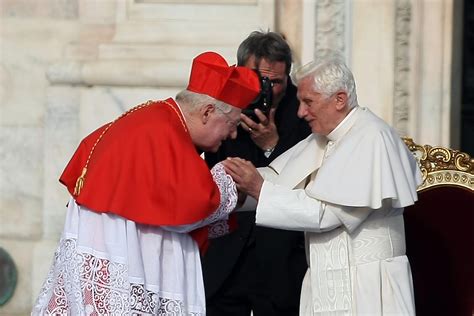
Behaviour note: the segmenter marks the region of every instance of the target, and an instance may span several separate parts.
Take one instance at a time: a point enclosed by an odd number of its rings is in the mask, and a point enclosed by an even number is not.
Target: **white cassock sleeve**
[[[313,232],[322,232],[331,230],[343,225],[350,233],[365,220],[373,210],[369,208],[340,206],[335,204],[326,203],[308,196],[304,189],[292,189],[279,185],[274,184],[268,181],[264,181],[259,198],[256,215],[256,221],[257,225],[271,227],[280,229]]]
[[[257,202],[253,197],[246,195],[243,205],[236,209],[237,212],[248,211],[255,211],[257,207]],[[265,180],[273,181],[277,178],[277,174],[272,168],[268,167],[261,167],[256,169],[258,170],[258,171],[264,179]]]

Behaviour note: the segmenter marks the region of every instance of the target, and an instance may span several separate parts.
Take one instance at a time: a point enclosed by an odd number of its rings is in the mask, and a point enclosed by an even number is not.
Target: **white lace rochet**
[[[219,208],[207,218],[197,223],[175,227],[156,227],[138,224],[115,215],[95,212],[79,205],[71,198],[68,205],[64,230],[50,270],[32,311],[32,315],[197,315],[205,315],[205,300],[199,252],[196,242],[186,233],[192,230],[212,223],[210,233],[213,237],[227,232],[228,228],[225,223],[229,213],[234,209],[237,202],[237,194],[235,184],[225,172],[221,164],[217,164],[211,172],[221,192],[221,202]]]

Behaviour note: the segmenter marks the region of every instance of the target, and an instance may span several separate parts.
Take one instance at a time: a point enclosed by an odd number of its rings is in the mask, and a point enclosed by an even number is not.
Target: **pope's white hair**
[[[343,91],[347,93],[349,109],[358,105],[355,81],[352,73],[344,61],[343,57],[338,53],[331,52],[325,56],[316,59],[300,68],[294,73],[292,75],[293,82],[297,85],[303,78],[312,77],[314,82],[313,89],[324,96],[328,97],[339,91]]]

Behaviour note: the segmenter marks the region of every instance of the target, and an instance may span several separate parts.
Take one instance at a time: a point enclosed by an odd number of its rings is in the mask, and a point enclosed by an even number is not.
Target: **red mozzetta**
[[[101,127],[89,135],[82,141],[60,178],[60,182],[64,184],[73,196],[77,180],[80,176],[89,156],[92,151],[81,191],[75,198],[78,203],[98,212],[113,213],[138,223],[154,225],[180,225],[192,223],[208,217],[218,207],[220,200],[219,190],[214,182],[206,164],[197,151],[186,128],[184,118],[175,102],[171,98],[164,101],[152,102],[125,115],[113,122],[107,130],[108,124]]]

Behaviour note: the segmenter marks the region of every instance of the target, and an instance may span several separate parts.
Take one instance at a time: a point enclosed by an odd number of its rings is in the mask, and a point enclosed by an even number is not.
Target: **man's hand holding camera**
[[[279,141],[279,137],[275,123],[275,108],[271,108],[268,117],[258,108],[254,110],[259,122],[253,120],[245,114],[241,114],[241,120],[242,128],[250,134],[251,138],[260,149],[264,150],[273,149]]]

